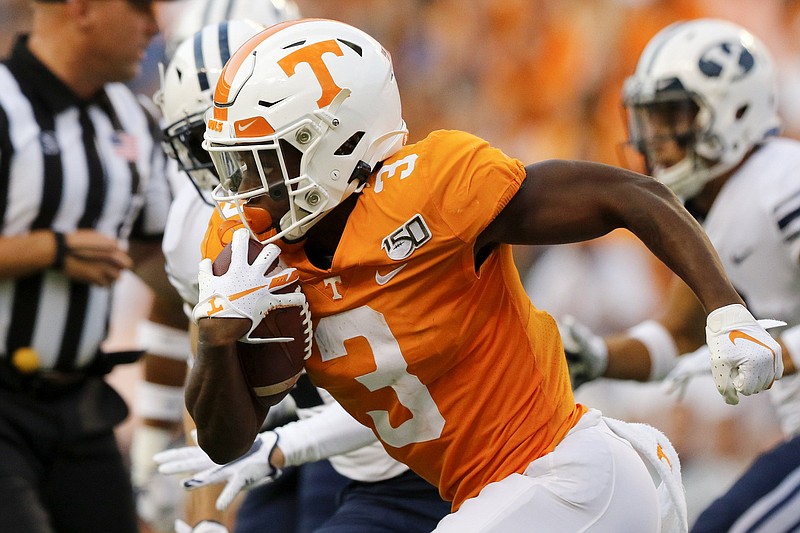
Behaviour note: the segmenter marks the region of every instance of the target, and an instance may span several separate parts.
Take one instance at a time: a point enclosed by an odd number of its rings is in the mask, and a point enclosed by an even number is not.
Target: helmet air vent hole
[[[365,134],[364,130],[355,133],[342,144],[333,154],[337,156],[342,156],[351,155]]]
[[[302,40],[297,42],[296,42],[283,47],[283,49],[287,49],[303,45],[304,43],[305,45],[306,40]]]
[[[363,57],[363,52],[362,47],[352,42],[341,39],[336,39],[340,42],[344,44],[356,52],[359,56]]]

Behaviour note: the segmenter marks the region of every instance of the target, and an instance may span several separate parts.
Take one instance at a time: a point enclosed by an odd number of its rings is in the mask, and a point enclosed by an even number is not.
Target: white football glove
[[[757,321],[745,307],[739,304],[732,304],[712,311],[707,317],[706,338],[710,353],[712,376],[718,390],[729,404],[736,405],[739,401],[738,394],[751,395],[770,388],[773,382],[782,376],[783,370],[781,347],[765,329],[785,325],[785,323],[777,320],[763,320]]]
[[[283,294],[273,292],[297,282],[298,276],[295,268],[282,268],[278,263],[280,248],[273,244],[267,244],[258,255],[251,266],[248,261],[248,241],[251,233],[245,228],[240,228],[234,232],[232,239],[231,259],[228,270],[220,276],[213,275],[211,259],[203,259],[199,265],[199,303],[193,308],[193,319],[196,323],[199,319],[207,317],[220,318],[246,318],[251,320],[251,328],[239,341],[249,343],[288,342],[294,340],[288,337],[256,338],[251,336],[263,317],[272,310],[284,307],[301,307],[307,310],[307,304],[305,296],[298,287],[297,291]]]
[[[189,525],[181,519],[175,519],[174,528],[175,533],[229,533],[228,529],[222,524],[213,520],[204,520],[200,522],[194,527]]]
[[[213,484],[225,482],[226,484],[216,501],[216,508],[224,512],[239,492],[274,481],[281,475],[281,470],[273,466],[270,460],[271,453],[277,447],[278,435],[270,430],[259,434],[248,452],[232,462],[222,465],[215,464],[199,446],[193,446],[163,451],[153,458],[159,465],[159,472],[166,474],[173,474],[185,472],[195,472],[191,477],[183,480],[182,485],[187,491]]]
[[[564,347],[573,389],[577,389],[581,385],[602,376],[608,366],[608,348],[603,338],[595,334],[585,325],[577,321],[574,317],[567,315],[561,321],[557,323]]]
[[[710,353],[707,345],[704,345],[694,351],[680,356],[675,366],[664,379],[664,387],[668,393],[675,393],[679,399],[683,398],[690,382],[693,378],[704,375],[710,375],[711,369],[711,364]]]

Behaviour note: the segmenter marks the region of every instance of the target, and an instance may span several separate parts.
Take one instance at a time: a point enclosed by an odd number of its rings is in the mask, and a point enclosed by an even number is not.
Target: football
[[[231,243],[226,244],[212,263],[212,271],[214,275],[221,275],[227,272],[230,265],[232,250]],[[248,262],[252,265],[255,259],[265,246],[258,241],[251,238],[248,241]],[[271,271],[278,266],[277,264],[269,265],[267,272]]]
[[[237,342],[236,347],[239,363],[245,379],[255,396],[269,405],[273,403],[268,398],[282,393],[293,387],[302,372],[306,354],[310,352],[311,336],[310,332],[311,324],[307,306],[279,308],[267,313],[252,333],[251,338],[291,337],[293,341],[269,343],[253,343]],[[231,245],[227,244],[212,264],[212,270],[215,275],[221,275],[229,268],[231,256]],[[248,260],[251,265],[265,245],[250,238],[248,246]],[[299,279],[272,292],[276,293],[287,293],[299,291]],[[265,275],[273,275],[283,266],[277,261],[266,269]]]

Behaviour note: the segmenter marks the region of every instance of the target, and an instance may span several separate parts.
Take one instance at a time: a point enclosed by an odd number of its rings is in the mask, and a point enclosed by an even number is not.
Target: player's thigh
[[[603,422],[571,431],[554,451],[531,463],[524,474],[514,474],[500,481],[487,485],[477,497],[466,500],[457,512],[443,518],[434,533],[454,533],[466,531],[473,533],[509,533],[534,531],[574,533],[578,532],[617,533],[621,531],[656,532],[660,529],[658,500],[654,483],[642,460],[629,444],[612,433]]]
[[[303,465],[299,473],[298,502],[300,510],[297,529],[297,533],[308,533],[316,530],[338,510],[341,492],[351,481],[337,472],[328,460],[323,460]]]
[[[298,467],[289,467],[274,482],[258,486],[246,492],[236,516],[235,533],[256,533],[264,531],[265,524],[269,524],[269,533],[295,533],[300,515],[298,504],[298,490],[299,476]]]

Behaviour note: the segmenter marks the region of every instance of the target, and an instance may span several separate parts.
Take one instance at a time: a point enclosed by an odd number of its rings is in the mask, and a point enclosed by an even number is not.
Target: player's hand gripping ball
[[[286,268],[279,259],[280,249],[271,244],[265,246],[249,237],[248,229],[240,229],[235,232],[231,243],[224,248],[213,262],[206,258],[200,265],[200,301],[193,313],[195,320],[205,317],[214,318],[246,318],[251,320],[251,328],[237,343],[237,352],[244,377],[257,397],[267,397],[282,393],[294,385],[302,372],[304,361],[310,356],[312,340],[311,318],[306,299],[299,285],[299,276],[294,268]]]

